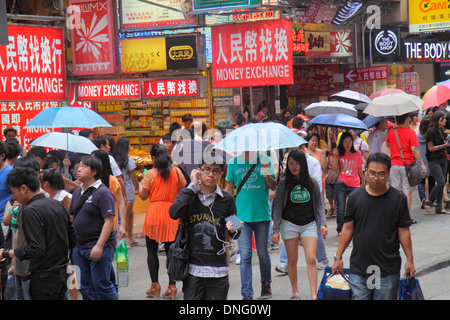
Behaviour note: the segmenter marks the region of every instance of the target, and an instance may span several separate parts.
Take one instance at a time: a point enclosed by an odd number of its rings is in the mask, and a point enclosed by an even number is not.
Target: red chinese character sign
[[[419,96],[420,96],[420,87],[419,76],[417,72],[404,72],[397,75],[397,88],[402,90],[409,94],[413,94]]]
[[[280,19],[247,23],[229,24],[211,27],[213,75],[213,84],[214,88],[227,87],[237,87],[293,84],[292,43],[292,24],[290,19]]]
[[[70,19],[70,26],[72,46],[73,70],[74,75],[110,74],[116,72],[115,53],[113,6],[112,0],[93,0],[89,1],[83,0],[70,0],[70,8],[75,11],[72,15],[79,15],[79,19]]]
[[[184,96],[196,96],[199,94],[198,81],[197,79],[178,79],[176,80],[168,80],[146,81],[144,83],[144,98],[154,98]]]
[[[66,78],[65,71],[64,38],[63,29],[57,28],[26,26],[8,25],[8,45],[4,46],[0,46],[0,101],[53,101],[66,99]]]

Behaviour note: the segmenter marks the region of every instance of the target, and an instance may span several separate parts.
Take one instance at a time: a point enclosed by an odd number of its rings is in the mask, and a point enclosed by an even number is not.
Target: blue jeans
[[[354,274],[349,274],[349,281],[352,292],[352,300],[397,300],[397,296],[400,282],[400,275],[398,274],[386,276],[380,278],[379,288],[370,288],[367,283],[367,279],[358,275]]]
[[[93,261],[90,256],[91,248],[87,249],[81,248],[77,246],[73,249],[73,256],[74,264],[80,268],[80,290],[84,300],[118,300],[119,298],[114,283],[111,282],[111,275],[112,261],[115,253],[115,249],[107,244],[103,247],[102,257],[97,261]]]
[[[337,231],[339,234],[342,230],[342,229],[344,222],[344,218],[346,210],[346,206],[347,196],[357,189],[356,187],[350,187],[341,181],[337,180],[335,184],[335,195],[337,203],[337,215],[336,219],[337,225]]]
[[[316,256],[317,261],[319,262],[323,261],[328,260],[328,258],[325,247],[324,240],[322,237],[320,227],[318,227],[317,241]],[[282,249],[280,255],[280,263],[287,264],[287,253],[284,245],[282,245]]]
[[[241,294],[245,297],[253,297],[252,278],[252,234],[255,233],[255,241],[259,262],[261,281],[263,283],[271,282],[271,263],[268,248],[268,243],[269,227],[272,221],[265,221],[261,222],[245,222],[244,227],[241,231],[241,234],[238,239],[238,244],[241,257],[240,269],[241,281]]]

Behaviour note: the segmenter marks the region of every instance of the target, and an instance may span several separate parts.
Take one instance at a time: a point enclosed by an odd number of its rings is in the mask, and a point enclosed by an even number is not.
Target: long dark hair
[[[419,133],[423,136],[425,137],[427,132],[429,129],[431,125],[431,117],[430,115],[425,115],[420,123],[419,128]]]
[[[444,129],[445,128],[439,128],[439,122],[441,118],[445,118],[445,114],[444,112],[439,110],[440,111],[437,111],[432,114],[431,123],[431,127],[438,132],[439,132],[443,133]]]
[[[109,189],[109,183],[110,175],[112,175],[112,172],[109,157],[107,153],[105,151],[101,150],[94,150],[91,155],[96,158],[100,160],[102,163],[103,168],[102,173],[100,178],[104,185],[105,184]]]
[[[352,145],[350,151],[351,153],[355,153],[357,151],[354,149],[353,142],[353,137],[350,132],[346,131],[341,134],[341,135],[338,146],[338,150],[339,156],[344,156],[345,154],[345,149],[343,145],[343,140],[344,142],[345,138],[350,137],[352,141]]]
[[[151,149],[150,151],[150,155],[155,158],[154,159],[154,166],[162,176],[165,180],[169,178],[171,169],[172,161],[164,146],[163,146],[159,144],[154,144]]]
[[[122,170],[126,169],[129,159],[129,155],[128,157],[130,146],[130,142],[128,138],[126,137],[120,137],[117,141],[115,147],[115,149],[113,155],[118,165]]]
[[[302,190],[305,186],[309,192],[313,190],[313,186],[311,178],[309,174],[307,161],[306,159],[306,155],[302,152],[298,150],[294,150],[289,153],[286,164],[286,170],[285,185],[286,191],[290,191],[295,186],[299,183],[302,187]],[[292,173],[289,168],[289,162],[290,158],[300,164],[300,175],[298,180]]]

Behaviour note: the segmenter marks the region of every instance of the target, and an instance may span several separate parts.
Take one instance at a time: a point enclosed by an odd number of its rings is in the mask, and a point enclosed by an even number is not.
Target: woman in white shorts
[[[280,233],[285,245],[288,259],[288,273],[292,288],[293,294],[290,300],[299,300],[299,293],[297,279],[298,245],[299,238],[304,249],[307,266],[307,272],[312,300],[316,299],[317,289],[317,278],[318,274],[316,264],[317,230],[317,226],[321,226],[321,237],[327,237],[327,231],[324,207],[319,186],[316,181],[309,176],[306,158],[303,152],[296,150],[290,152],[287,161],[286,176],[278,184],[273,204],[273,241],[278,243],[280,239]]]

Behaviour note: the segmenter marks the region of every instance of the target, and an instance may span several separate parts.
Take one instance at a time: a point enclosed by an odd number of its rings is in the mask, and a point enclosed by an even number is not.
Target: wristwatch
[[[335,262],[337,260],[342,260],[342,256],[335,256],[334,258]]]
[[[4,250],[2,253],[2,258],[9,258],[9,250]]]

